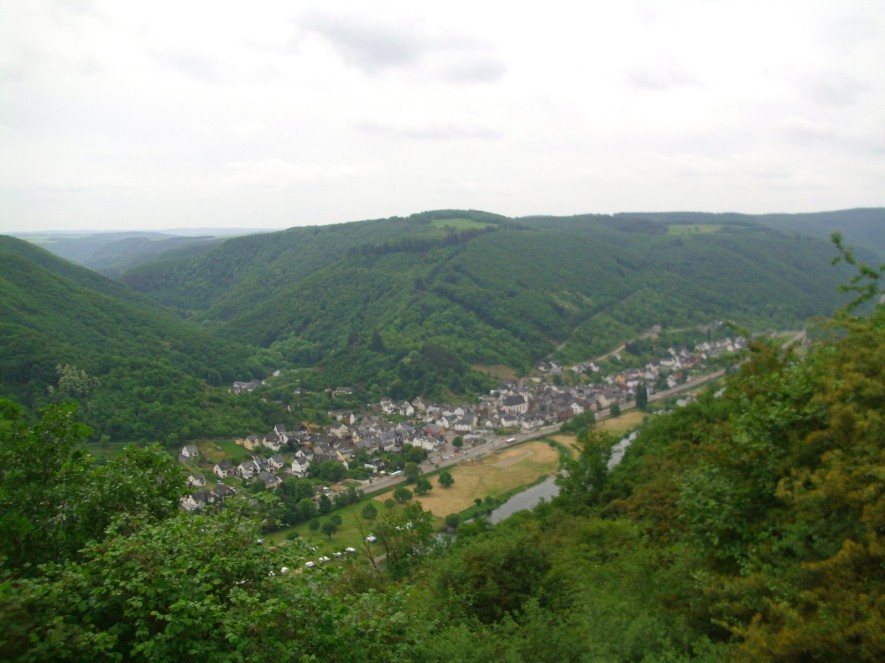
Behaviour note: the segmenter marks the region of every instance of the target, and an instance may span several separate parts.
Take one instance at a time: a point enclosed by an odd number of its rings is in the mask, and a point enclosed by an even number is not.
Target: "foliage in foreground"
[[[885,308],[880,305],[866,318],[843,312],[829,324],[830,338],[800,352],[759,344],[719,396],[709,393],[674,414],[653,417],[616,469],[608,472],[605,439],[588,430],[558,499],[492,527],[482,520],[460,524],[457,540],[444,551],[433,545],[428,516],[416,505],[396,507],[372,524],[384,551],[333,569],[304,569],[305,551],[296,541],[280,547],[257,545],[260,524],[252,502],[233,502],[220,512],[194,516],[175,511],[181,480],[157,448],[125,456],[113,469],[96,468],[81,449],[85,432],[68,409],[51,407],[38,425],[27,425],[15,407],[4,404],[0,421],[0,496],[3,556],[0,584],[0,651],[7,660],[167,660],[674,661],[881,661],[885,654]]]

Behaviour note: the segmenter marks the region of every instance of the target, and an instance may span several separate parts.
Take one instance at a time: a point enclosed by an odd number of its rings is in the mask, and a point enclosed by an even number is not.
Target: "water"
[[[540,483],[512,496],[502,505],[492,511],[489,517],[490,521],[495,524],[507,518],[516,512],[534,508],[542,499],[549,500],[559,494],[560,489],[555,483],[556,476],[554,475]],[[621,462],[626,451],[639,433],[635,431],[613,446],[607,469],[612,469]]]
[[[516,512],[534,508],[542,499],[549,500],[559,494],[559,487],[555,483],[556,476],[554,475],[540,483],[512,496],[502,505],[493,510],[489,517],[490,521],[495,524],[505,519]]]

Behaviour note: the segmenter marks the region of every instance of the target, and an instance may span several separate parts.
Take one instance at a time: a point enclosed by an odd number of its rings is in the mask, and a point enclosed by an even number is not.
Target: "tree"
[[[460,436],[456,436],[452,441],[452,445],[457,449],[461,449],[463,445],[463,438]]]
[[[642,411],[646,411],[648,407],[648,393],[647,388],[645,382],[641,382],[637,388],[636,397],[636,405],[638,409]]]
[[[420,496],[426,494],[432,489],[432,485],[430,481],[424,476],[419,476],[416,482],[415,493]]]
[[[58,378],[58,388],[48,387],[49,394],[61,399],[73,399],[77,401],[85,401],[91,392],[101,384],[98,378],[88,376],[86,371],[69,364],[60,364],[56,366]]]
[[[410,570],[430,548],[433,542],[433,534],[432,517],[430,512],[425,511],[419,502],[415,502],[387,512],[378,519],[374,526],[374,534],[384,551],[386,571],[395,578],[400,578],[407,574]]]
[[[587,429],[579,436],[576,445],[578,457],[565,463],[567,472],[557,476],[556,483],[561,487],[559,501],[579,510],[584,506],[598,503],[600,499],[608,477],[608,461],[611,455],[611,448],[614,442],[610,435],[593,429]]]
[[[311,498],[304,498],[297,503],[297,510],[300,521],[308,521],[315,518],[318,512],[315,504]]]
[[[335,514],[330,515],[329,520],[339,527],[343,524],[343,520],[340,514],[335,513]]]
[[[445,469],[439,472],[438,481],[441,486],[445,488],[450,488],[454,483],[454,479],[452,475],[449,470]]]
[[[309,522],[308,526],[309,526],[310,531],[315,531],[319,530],[320,526],[320,522],[318,518],[312,518]]]
[[[445,521],[446,526],[451,530],[457,529],[460,522],[460,515],[456,513],[452,513],[446,516]]]
[[[405,461],[410,461],[415,463],[419,463],[427,458],[427,452],[423,447],[404,444],[403,447],[403,457]]]
[[[185,492],[185,472],[174,459],[157,445],[140,448],[128,446],[123,454],[102,467],[86,452],[85,441],[91,431],[76,420],[77,407],[73,405],[50,405],[44,410],[40,421],[32,425],[27,422],[21,409],[8,401],[0,401],[0,532],[0,557],[6,556],[6,564],[13,567],[29,564],[34,568],[43,561],[71,559],[91,540],[104,538],[105,530],[119,514],[153,523],[177,512],[180,498]]]
[[[418,464],[414,462],[407,462],[404,467],[404,475],[407,483],[412,483],[416,481],[421,474],[420,468]]]
[[[412,499],[413,495],[411,491],[404,486],[400,485],[394,490],[393,494],[393,498],[397,503],[402,504]]]
[[[39,661],[79,661],[122,660],[138,662],[262,660],[417,660],[411,644],[419,635],[403,617],[404,595],[396,590],[371,596],[334,591],[331,578],[319,573],[307,578],[287,570],[302,566],[308,550],[296,541],[283,546],[255,545],[260,533],[256,523],[241,514],[250,507],[235,498],[223,510],[203,515],[177,513],[161,522],[136,525],[128,519],[110,528],[104,541],[87,544],[78,563],[50,563],[38,578],[0,578],[0,647],[4,660]]]
[[[621,409],[619,403],[615,403],[610,406],[609,411],[611,417],[617,417],[621,415]]]
[[[329,520],[322,523],[321,532],[325,535],[330,539],[338,530],[338,526],[333,521]]]
[[[372,333],[370,342],[369,347],[372,351],[382,353],[386,351],[386,348],[379,330],[375,328]]]
[[[378,512],[376,507],[370,502],[364,506],[361,512],[361,517],[366,520],[374,520],[377,516]]]

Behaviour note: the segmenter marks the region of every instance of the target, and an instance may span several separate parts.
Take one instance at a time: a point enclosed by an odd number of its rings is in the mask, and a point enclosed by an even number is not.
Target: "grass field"
[[[342,519],[342,524],[337,532],[330,539],[318,531],[311,532],[307,523],[283,529],[269,534],[267,538],[277,543],[282,542],[291,531],[298,531],[300,540],[310,545],[318,548],[318,554],[329,554],[335,551],[343,550],[349,546],[358,548],[363,539],[363,535],[360,530],[360,521],[366,533],[371,533],[371,523],[361,518],[360,514],[363,508],[371,501],[375,506],[379,514],[384,512],[383,500],[364,500],[335,511]],[[319,516],[320,523],[328,519],[328,516]]]
[[[596,425],[597,430],[607,432],[617,437],[628,431],[633,430],[642,423],[647,414],[638,410],[631,410],[617,417],[604,420],[600,422]],[[572,434],[558,434],[549,436],[549,439],[562,445],[571,450],[574,450],[577,439],[576,435]]]
[[[624,413],[619,416],[602,421],[597,424],[597,429],[611,433],[616,435],[631,430],[642,423],[644,418],[649,414],[635,409]]]
[[[231,440],[221,440],[219,441],[202,441],[198,443],[198,448],[204,459],[208,462],[215,463],[233,458],[245,458],[252,454],[246,449],[236,444]]]
[[[448,219],[440,219],[434,220],[431,224],[433,227],[441,229],[448,227],[452,227],[456,230],[469,230],[482,229],[495,224],[481,222],[466,218],[452,218]]]
[[[473,364],[471,369],[484,373],[500,380],[515,380],[518,376],[515,370],[503,364],[489,365]]]
[[[711,234],[719,231],[724,226],[715,224],[679,224],[675,225],[668,225],[667,234],[677,236],[700,234]]]
[[[462,463],[449,469],[456,483],[448,489],[439,486],[435,476],[429,477],[433,487],[431,493],[414,498],[436,516],[443,518],[450,513],[458,513],[474,505],[474,499],[496,496],[518,487],[530,484],[540,477],[554,472],[558,469],[559,452],[546,443],[538,441],[524,444],[486,456],[478,460]],[[391,491],[377,497],[381,502],[391,496]]]

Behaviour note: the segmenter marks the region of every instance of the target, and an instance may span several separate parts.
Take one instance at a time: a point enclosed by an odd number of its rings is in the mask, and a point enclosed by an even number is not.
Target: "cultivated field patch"
[[[723,226],[720,224],[675,224],[667,226],[667,231],[668,235],[673,235],[677,236],[697,234],[711,234],[719,231]]]
[[[448,489],[439,486],[436,476],[429,477],[434,489],[426,495],[414,498],[422,503],[423,507],[439,517],[463,511],[473,505],[476,498],[483,499],[488,496],[496,496],[518,487],[532,483],[540,477],[555,472],[558,467],[559,457],[558,450],[543,442],[530,442],[486,456],[478,460],[461,463],[448,469],[456,482]],[[391,491],[377,497],[380,502],[392,495]]]
[[[600,421],[597,425],[598,430],[609,432],[615,435],[631,430],[643,423],[644,417],[648,416],[647,413],[637,410],[631,410],[616,417]]]

